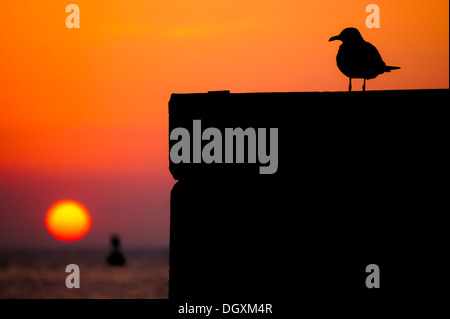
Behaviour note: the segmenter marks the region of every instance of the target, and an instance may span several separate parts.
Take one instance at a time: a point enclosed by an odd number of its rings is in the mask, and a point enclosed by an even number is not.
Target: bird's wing
[[[366,42],[364,46],[364,51],[365,51],[364,55],[366,59],[366,63],[370,66],[370,69],[380,74],[386,71],[386,69],[385,71],[386,65],[384,61],[383,61],[379,52],[375,46],[368,42]]]

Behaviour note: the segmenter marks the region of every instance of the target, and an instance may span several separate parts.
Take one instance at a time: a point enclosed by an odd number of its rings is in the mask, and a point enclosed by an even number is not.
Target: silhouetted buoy
[[[117,236],[113,235],[111,238],[111,242],[113,251],[112,252],[107,259],[108,264],[115,266],[120,266],[124,265],[126,261],[124,257],[120,251],[120,238]]]

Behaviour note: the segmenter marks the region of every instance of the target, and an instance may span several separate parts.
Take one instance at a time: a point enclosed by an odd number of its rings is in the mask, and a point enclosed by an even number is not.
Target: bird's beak
[[[329,42],[337,40],[341,40],[339,36],[338,34],[338,36],[334,36],[329,39]]]

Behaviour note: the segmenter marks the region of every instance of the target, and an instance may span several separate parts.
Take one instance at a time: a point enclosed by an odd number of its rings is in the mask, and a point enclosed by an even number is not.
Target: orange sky
[[[401,66],[401,70],[383,75],[367,83],[367,89],[402,89],[449,88],[449,1],[383,0],[367,2],[358,0],[336,1],[294,1],[241,0],[237,1],[183,0],[150,1],[138,0],[75,0],[65,1],[43,0],[21,0],[2,3],[0,26],[0,174],[7,172],[8,178],[14,179],[15,174],[36,174],[42,177],[83,176],[87,177],[114,176],[123,179],[147,178],[154,185],[163,184],[170,192],[171,180],[168,170],[168,101],[172,92],[202,92],[227,89],[233,92],[272,91],[323,91],[346,90],[349,81],[336,68],[335,57],[339,43],[327,41],[347,26],[357,27],[365,39],[377,46],[386,64]],[[81,29],[67,29],[65,6],[71,3],[79,4],[81,14]],[[379,4],[381,14],[381,29],[367,29],[365,7],[371,3]],[[168,198],[155,209],[168,216]],[[48,193],[48,202],[59,200]],[[9,180],[4,179],[1,186],[7,189]],[[159,236],[167,236],[160,242],[168,242],[168,232]],[[361,88],[355,79],[354,88]]]

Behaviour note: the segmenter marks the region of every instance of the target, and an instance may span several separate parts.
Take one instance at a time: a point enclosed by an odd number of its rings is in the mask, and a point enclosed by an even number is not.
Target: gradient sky
[[[169,242],[169,193],[174,182],[168,170],[168,103],[171,93],[229,90],[234,92],[297,91],[339,91],[347,89],[348,81],[337,69],[335,59],[339,43],[327,40],[349,25],[358,28],[366,40],[377,46],[385,62],[403,68],[367,82],[368,90],[449,88],[449,2],[442,0],[426,1],[410,0],[344,1],[190,0],[145,1],[141,0],[75,0],[65,1],[43,0],[8,1],[3,2],[0,14],[0,247],[66,247],[106,245],[111,232],[121,233],[124,246],[167,246]],[[45,213],[54,202],[67,198],[77,200],[90,209],[93,224],[89,235],[75,243],[59,242],[47,232],[44,222]],[[67,29],[65,6],[71,3],[79,4],[81,14],[81,29]],[[366,29],[366,6],[371,3],[380,5],[381,29]],[[359,89],[363,81],[354,80],[354,88]]]

